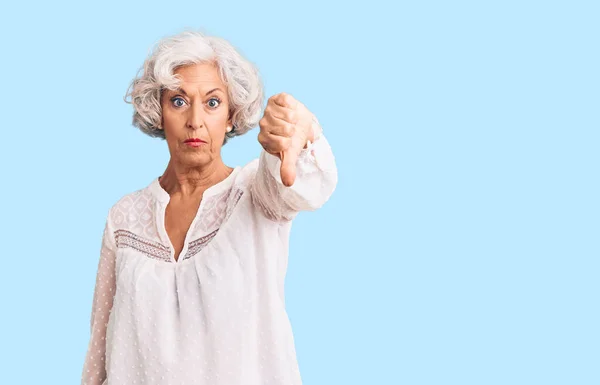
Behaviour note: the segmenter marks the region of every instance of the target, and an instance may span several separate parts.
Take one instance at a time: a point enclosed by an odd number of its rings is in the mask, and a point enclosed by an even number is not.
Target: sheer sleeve
[[[312,211],[318,209],[329,199],[337,184],[337,168],[331,148],[325,136],[321,134],[319,138],[313,143],[309,142],[307,148],[303,149],[298,158],[296,168],[296,178],[294,184],[288,187],[282,183],[280,171],[282,161],[277,157],[262,150],[259,160],[258,169],[254,178],[251,183],[250,189],[253,202],[269,219],[277,221],[289,221],[300,211]]]
[[[105,364],[106,352],[106,333],[109,316],[112,309],[114,296],[116,288],[115,275],[115,252],[116,248],[112,232],[110,226],[110,219],[107,219],[103,234],[93,296],[90,323],[90,336],[81,379],[81,385],[102,385],[107,377]]]

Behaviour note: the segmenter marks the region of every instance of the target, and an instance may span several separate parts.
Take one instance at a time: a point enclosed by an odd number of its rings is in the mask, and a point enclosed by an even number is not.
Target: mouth
[[[197,138],[193,138],[189,139],[186,139],[184,143],[190,146],[194,147],[198,147],[202,145],[202,144],[206,144],[207,142],[201,139]]]

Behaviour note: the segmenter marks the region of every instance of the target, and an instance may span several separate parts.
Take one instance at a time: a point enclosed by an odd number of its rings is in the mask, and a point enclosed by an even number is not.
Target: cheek
[[[226,124],[221,123],[217,126],[213,126],[209,131],[211,152],[216,153],[220,152],[225,137],[226,129]]]
[[[223,128],[224,129],[212,130],[210,131],[211,145],[211,149],[214,151],[219,151],[222,145],[222,143],[225,137],[225,132],[227,131]]]
[[[169,123],[176,122],[180,119],[178,114],[175,113],[167,108],[162,110],[162,118],[165,125],[169,125]]]
[[[209,133],[212,139],[217,139],[225,136],[226,131],[228,122],[226,113],[217,115],[209,117],[205,121],[207,125]]]

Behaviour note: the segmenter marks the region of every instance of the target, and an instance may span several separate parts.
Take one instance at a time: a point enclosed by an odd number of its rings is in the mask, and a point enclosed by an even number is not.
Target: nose
[[[196,130],[203,126],[203,107],[201,103],[194,102],[188,110],[187,127],[193,130]]]

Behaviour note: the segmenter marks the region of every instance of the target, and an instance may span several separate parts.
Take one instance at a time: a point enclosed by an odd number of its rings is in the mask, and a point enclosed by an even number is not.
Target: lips
[[[198,138],[193,138],[185,140],[185,143],[195,142],[202,143],[206,143],[206,142]]]

